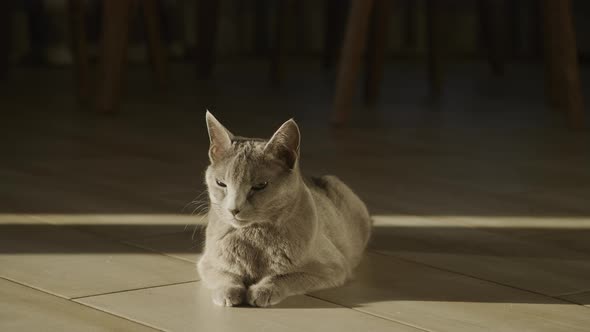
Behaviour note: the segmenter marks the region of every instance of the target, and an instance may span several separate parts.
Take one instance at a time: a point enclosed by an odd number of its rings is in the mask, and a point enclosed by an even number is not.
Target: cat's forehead
[[[243,161],[253,161],[263,156],[264,152],[264,148],[267,141],[262,139],[258,139],[238,137],[234,137],[232,140],[232,154],[231,159],[240,159]]]
[[[248,138],[234,137],[232,140],[232,148],[226,158],[218,164],[213,166],[217,174],[224,177],[226,181],[230,181],[236,183],[246,182],[261,178],[270,177],[281,170],[270,162],[264,152],[264,148],[267,141],[262,139],[252,139]]]

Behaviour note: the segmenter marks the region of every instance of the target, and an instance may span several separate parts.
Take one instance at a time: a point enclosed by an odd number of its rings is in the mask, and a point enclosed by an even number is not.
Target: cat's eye
[[[224,183],[218,180],[216,180],[216,184],[220,187],[225,188],[227,185]]]
[[[263,190],[268,184],[268,182],[262,182],[257,184],[256,183],[253,187],[252,185],[252,190],[257,191]]]

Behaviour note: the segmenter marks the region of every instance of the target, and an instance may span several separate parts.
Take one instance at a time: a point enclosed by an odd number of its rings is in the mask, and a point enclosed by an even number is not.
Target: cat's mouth
[[[248,219],[244,219],[239,217],[236,217],[234,216],[231,221],[232,226],[236,227],[237,228],[242,228],[250,225],[251,223]]]

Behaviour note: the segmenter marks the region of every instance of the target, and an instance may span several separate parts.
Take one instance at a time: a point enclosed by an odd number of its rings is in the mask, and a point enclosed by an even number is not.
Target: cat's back
[[[331,238],[344,254],[354,261],[353,264],[360,258],[359,255],[364,249],[369,239],[372,223],[369,213],[363,201],[343,182],[335,176],[329,175],[325,175],[320,177],[312,177],[306,178],[306,184],[310,190],[317,208],[319,221],[323,224],[328,237]]]
[[[344,212],[349,212],[353,214],[359,214],[358,217],[369,218],[369,213],[363,201],[342,181],[338,177],[331,175],[326,175],[318,177],[307,177],[305,182],[316,198],[319,196],[327,199],[337,208]]]

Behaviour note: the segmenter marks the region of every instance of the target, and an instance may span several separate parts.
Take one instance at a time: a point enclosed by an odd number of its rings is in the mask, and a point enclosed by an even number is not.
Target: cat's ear
[[[300,146],[300,132],[296,123],[292,118],[283,124],[274,134],[265,147],[264,151],[267,153],[273,154],[276,158],[284,162],[290,169],[294,168],[299,156]]]
[[[210,140],[209,157],[212,163],[219,160],[231,149],[231,142],[233,135],[210,113],[207,109],[206,116],[206,122]]]

